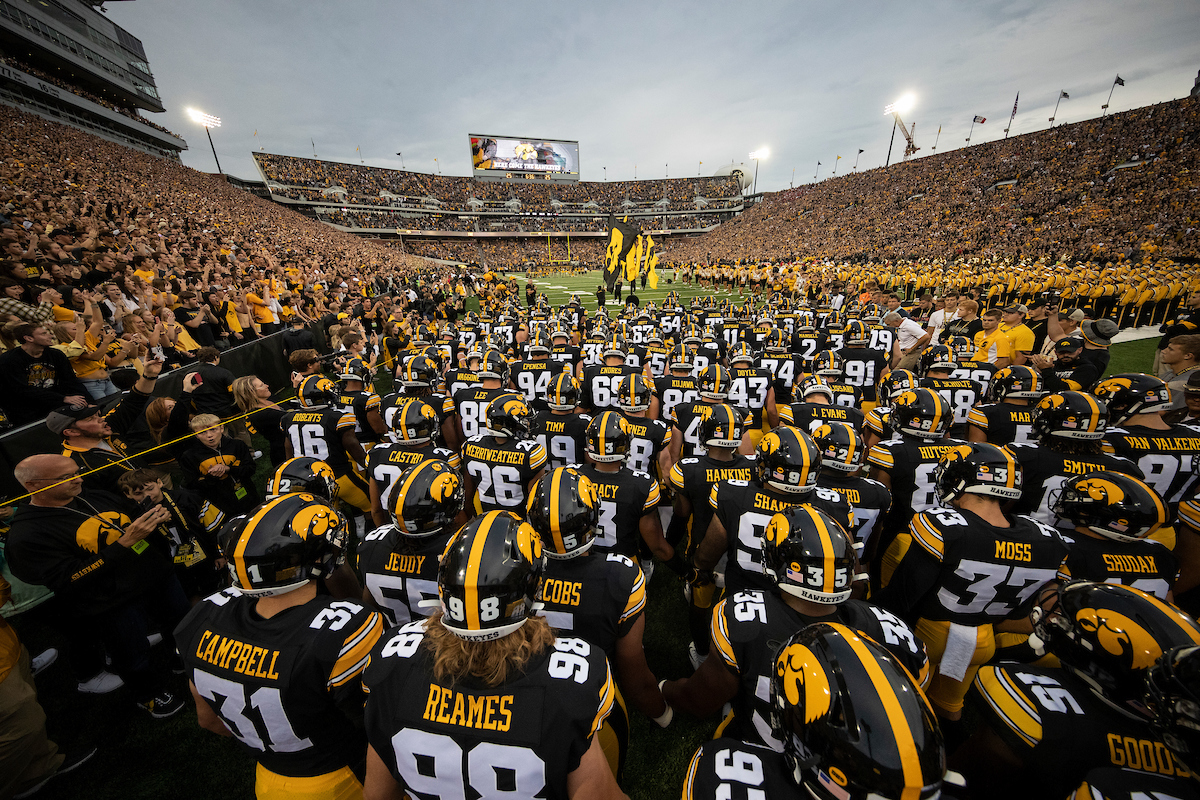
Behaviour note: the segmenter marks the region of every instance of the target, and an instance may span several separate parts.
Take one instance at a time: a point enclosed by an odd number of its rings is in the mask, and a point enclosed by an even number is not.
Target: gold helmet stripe
[[[565,553],[566,549],[562,537],[561,530],[559,505],[559,493],[562,483],[562,478],[565,470],[559,469],[551,472],[550,497],[550,505],[549,512],[554,549],[558,553]]]
[[[1100,423],[1101,414],[1097,400],[1091,394],[1080,392],[1088,403],[1092,412],[1091,419],[1088,425],[1087,432],[1091,433],[1096,431]]]
[[[808,510],[809,515],[813,522],[817,531],[822,551],[822,593],[831,594],[834,590],[834,581],[835,573],[832,541],[828,527],[821,515],[813,510]]]
[[[408,477],[402,485],[393,487],[389,505],[392,507],[392,512],[398,526],[403,522],[402,516],[403,498],[407,490],[411,487],[422,471],[426,464],[429,464],[433,462],[424,462],[413,469]],[[402,528],[401,533],[405,532]]]
[[[480,612],[478,587],[479,575],[489,533],[499,515],[504,512],[494,511],[486,514],[477,529],[468,558],[465,580],[465,593],[464,602],[467,630],[482,630]]]
[[[268,503],[263,505],[257,513],[249,519],[243,529],[235,546],[233,556],[240,586],[247,589],[252,588],[252,583],[246,567],[244,554],[253,530],[266,513],[274,507],[275,503]]]

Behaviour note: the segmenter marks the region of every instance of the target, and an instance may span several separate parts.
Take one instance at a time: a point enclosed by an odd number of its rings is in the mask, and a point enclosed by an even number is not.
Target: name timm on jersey
[[[230,669],[236,673],[252,677],[278,680],[280,676],[275,669],[276,661],[280,655],[279,651],[253,645],[206,630],[200,637],[195,653],[196,658],[223,669]]]
[[[455,725],[469,728],[507,732],[513,723],[511,707],[514,701],[514,695],[490,695],[480,696],[470,695],[431,683],[422,719],[446,725]]]

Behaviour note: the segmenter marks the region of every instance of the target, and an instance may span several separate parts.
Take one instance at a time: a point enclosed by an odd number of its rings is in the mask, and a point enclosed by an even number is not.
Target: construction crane
[[[915,121],[910,128],[907,127],[900,116],[901,112],[909,110],[916,100],[911,95],[907,95],[896,102],[885,106],[885,114],[893,115],[894,125],[890,142],[887,161],[885,165],[890,164],[890,157],[896,129],[899,128],[906,140],[906,144],[903,156],[904,161],[921,149],[915,145],[913,137],[915,130]]]

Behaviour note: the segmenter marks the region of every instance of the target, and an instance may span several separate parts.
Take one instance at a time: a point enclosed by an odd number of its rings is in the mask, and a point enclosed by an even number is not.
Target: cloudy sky
[[[974,114],[988,119],[974,130],[973,143],[1001,138],[1018,91],[1020,102],[1012,134],[1045,129],[1060,89],[1070,93],[1057,112],[1059,124],[1097,117],[1117,73],[1127,82],[1113,93],[1111,109],[1118,111],[1185,96],[1200,69],[1200,4],[1193,0],[965,0],[958,2],[599,2],[402,2],[267,0],[146,0],[107,4],[109,16],[142,39],[168,112],[149,116],[189,140],[185,165],[216,171],[203,131],[188,120],[183,110],[191,105],[225,120],[212,135],[226,172],[257,179],[251,150],[311,157],[314,147],[321,158],[400,168],[423,171],[470,175],[468,132],[579,140],[583,180],[647,178],[706,174],[765,145],[771,155],[760,163],[759,189],[776,189],[812,181],[818,160],[825,178],[840,154],[839,172],[850,170],[860,147],[859,170],[883,165],[892,128],[882,106],[910,91],[918,100],[905,120],[915,124],[920,156],[962,147]],[[893,162],[904,148],[898,133]]]

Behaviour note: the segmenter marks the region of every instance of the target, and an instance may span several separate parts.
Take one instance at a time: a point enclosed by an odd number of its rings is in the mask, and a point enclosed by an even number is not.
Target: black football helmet
[[[915,373],[906,369],[897,369],[891,371],[881,379],[876,385],[877,394],[879,399],[879,405],[890,405],[893,398],[906,391],[910,391],[919,387],[919,379]]]
[[[870,330],[868,325],[864,322],[860,320],[851,320],[845,324],[843,332],[843,341],[848,345],[862,345],[867,343],[870,338]]]
[[[827,421],[818,426],[812,434],[812,438],[821,454],[821,465],[841,472],[854,473],[861,469],[866,450],[865,444],[857,430],[849,423],[834,421]]]
[[[619,334],[614,333],[607,338],[602,349],[601,354],[603,358],[614,357],[619,357],[624,360],[627,350],[625,338]]]
[[[286,593],[302,587],[310,580],[328,576],[344,561],[344,551],[348,541],[348,526],[344,517],[323,499],[308,493],[291,493],[267,500],[244,515],[236,517],[224,526],[220,534],[220,549],[227,561],[234,586],[244,594],[252,596],[268,596]]]
[[[821,395],[826,398],[827,403],[834,403],[834,394],[825,379],[818,375],[813,374],[796,381],[793,391],[793,396],[798,398],[802,401],[807,402],[811,396]]]
[[[1200,769],[1200,646],[1187,645],[1170,648],[1147,673],[1147,686],[1146,705],[1153,715],[1151,727],[1177,758],[1194,774]]]
[[[427,443],[432,440],[440,429],[440,423],[436,410],[427,403],[418,398],[406,398],[391,414],[392,437],[396,443],[415,446]]]
[[[725,401],[728,395],[731,378],[728,370],[722,366],[713,364],[703,369],[697,377],[697,388],[700,399],[713,403]]]
[[[1072,391],[1064,391],[1045,396],[1034,408],[1032,415],[1031,432],[1033,437],[1040,440],[1048,436],[1079,440],[1099,440],[1105,435],[1108,421],[1107,405],[1090,394]]]
[[[787,353],[790,349],[788,343],[786,332],[780,329],[776,329],[771,331],[764,343],[764,351],[770,353]]]
[[[487,428],[491,435],[521,439],[530,438],[534,414],[527,404],[523,396],[515,393],[506,393],[497,396],[489,403],[486,410]]]
[[[481,378],[488,378],[500,380],[502,384],[508,381],[510,366],[501,351],[490,347],[483,355],[476,373]]]
[[[729,350],[728,355],[728,363],[732,367],[738,364],[745,364],[752,367],[755,363],[756,355],[748,343],[743,341],[739,343]]]
[[[511,512],[491,511],[470,521],[451,538],[441,557],[438,578],[439,597],[442,611],[441,625],[460,638],[478,641],[499,639],[517,630],[541,606],[537,602],[544,566],[542,542],[533,527]]]
[[[526,517],[545,545],[545,555],[551,559],[569,559],[587,552],[593,544],[599,516],[594,487],[589,479],[572,467],[559,467],[541,476],[528,503]]]
[[[407,468],[398,478],[388,499],[388,511],[397,530],[406,535],[417,537],[427,537],[450,531],[465,502],[465,492],[461,476],[444,460],[432,459]]]
[[[336,384],[330,379],[315,373],[304,378],[297,389],[297,400],[302,408],[321,408],[335,402],[338,396],[338,390]]]
[[[988,400],[993,403],[1011,399],[1038,399],[1045,396],[1044,382],[1040,374],[1035,370],[1025,365],[1013,365],[999,370],[993,377],[988,388]]]
[[[540,331],[528,340],[527,351],[530,356],[539,355],[548,355],[551,353],[552,343],[548,334],[544,331]]]
[[[976,349],[972,341],[966,336],[959,335],[953,336],[943,343],[949,345],[953,351],[958,361],[971,361]]]
[[[917,374],[922,378],[926,377],[931,370],[950,371],[957,367],[957,358],[951,347],[945,344],[939,344],[928,347],[921,353],[917,367]]]
[[[624,376],[620,381],[616,402],[618,408],[625,412],[639,412],[648,409],[655,394],[654,386],[641,373]]]
[[[579,384],[570,373],[565,371],[552,377],[547,388],[545,399],[550,409],[558,411],[572,411],[577,407],[580,396]]]
[[[915,437],[932,440],[942,438],[949,429],[953,419],[952,409],[947,401],[931,388],[918,388],[900,393],[893,399],[890,417],[890,423],[893,429]]]
[[[771,678],[769,723],[774,737],[782,742],[784,757],[798,786],[804,787],[811,797],[823,800],[865,800],[876,798],[931,800],[939,795],[946,770],[943,740],[931,707],[907,670],[882,646],[842,624],[816,623],[804,627],[780,646]]]
[[[308,492],[330,503],[337,499],[339,490],[333,470],[325,461],[310,457],[296,457],[284,461],[267,480],[266,493],[269,498],[287,494]]]
[[[340,380],[349,381],[358,381],[368,385],[371,381],[371,376],[372,370],[364,359],[356,357],[345,361],[342,366],[338,376]]]
[[[1106,404],[1110,423],[1118,426],[1134,415],[1154,413],[1170,409],[1172,402],[1171,393],[1165,382],[1158,377],[1139,373],[1123,373],[1106,379],[1098,383],[1091,392],[1095,397]]]
[[[725,404],[718,404],[710,407],[706,416],[702,417],[699,428],[699,434],[700,442],[707,447],[730,448],[735,448],[739,445],[744,434],[744,420],[741,413],[731,405]]]
[[[1043,647],[1058,658],[1063,668],[1084,680],[1101,696],[1120,705],[1143,700],[1146,673],[1166,650],[1176,646],[1200,644],[1200,626],[1184,612],[1138,589],[1122,585],[1078,581],[1059,585],[1056,593],[1033,608],[1031,615],[1034,631],[1029,640],[1035,650]]]
[[[1096,471],[1083,475],[1072,476],[1064,483],[1056,496],[1052,495],[1051,510],[1057,515],[1106,538],[1128,542],[1147,537],[1166,523],[1170,515],[1164,501],[1153,488],[1135,477],[1118,472]]]
[[[668,358],[668,369],[671,371],[684,371],[689,372],[695,367],[694,353],[694,348],[681,344],[672,348]]]
[[[808,504],[800,504],[775,514],[766,528],[761,542],[764,572],[782,592],[816,603],[827,605],[839,604],[850,598],[857,560],[852,539],[839,524],[823,512]]]
[[[809,435],[792,426],[779,426],[763,436],[757,447],[756,466],[758,480],[763,485],[787,494],[809,494],[816,485],[817,476],[822,463],[822,458],[819,450]]]
[[[869,431],[881,439],[889,438],[894,434],[891,426],[891,409],[885,406],[878,405],[865,415],[863,425],[864,432]]]
[[[624,461],[628,455],[631,445],[631,434],[628,423],[619,412],[608,410],[593,418],[587,427],[585,437],[585,452],[592,461],[605,463]]]
[[[840,380],[844,373],[844,359],[834,350],[824,350],[818,352],[813,358],[811,365],[811,372],[823,378],[834,380]]]
[[[430,357],[423,355],[418,355],[405,360],[399,371],[398,379],[401,385],[407,388],[430,388],[438,384],[439,370],[436,364]]]
[[[947,504],[967,494],[983,495],[1005,500],[1020,499],[1022,491],[1022,469],[1008,450],[991,444],[975,442],[954,447],[944,452],[934,470],[935,490],[940,501]]]

